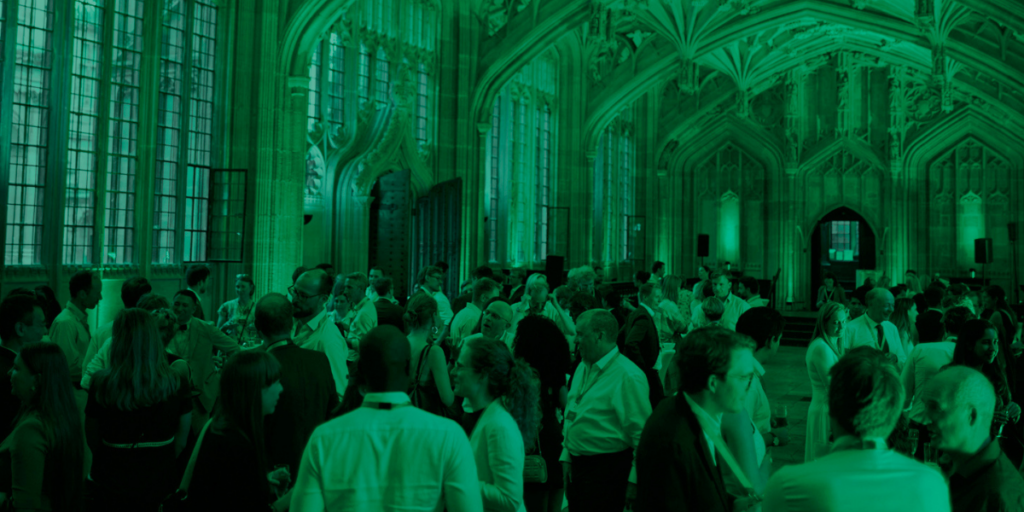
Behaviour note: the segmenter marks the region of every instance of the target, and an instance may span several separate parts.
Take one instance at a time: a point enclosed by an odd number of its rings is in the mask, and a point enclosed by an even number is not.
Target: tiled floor
[[[789,425],[785,432],[790,438],[789,445],[773,448],[774,471],[785,465],[803,463],[805,433],[808,409],[810,404],[811,388],[804,361],[806,347],[781,346],[776,355],[764,365],[766,373],[763,379],[763,386],[774,412],[781,405],[787,405]]]

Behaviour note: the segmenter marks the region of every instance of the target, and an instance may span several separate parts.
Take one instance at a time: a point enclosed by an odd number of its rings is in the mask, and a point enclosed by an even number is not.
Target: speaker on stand
[[[705,264],[704,263],[704,258],[709,256],[710,242],[710,236],[707,234],[698,234],[697,245],[697,255],[701,260],[701,265]]]
[[[982,282],[985,283],[986,275],[986,265],[993,262],[993,247],[991,238],[981,238],[979,239],[975,239],[974,243],[975,263],[982,264]]]

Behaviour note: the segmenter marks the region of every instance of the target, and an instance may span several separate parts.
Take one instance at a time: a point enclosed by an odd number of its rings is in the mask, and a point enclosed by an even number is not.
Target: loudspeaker
[[[982,264],[988,264],[993,262],[993,253],[992,238],[983,238],[981,239],[975,239],[975,263]]]
[[[1018,227],[1017,223],[1008,223],[1009,238],[1009,242],[1013,242],[1017,241]]]
[[[545,272],[551,292],[552,291],[563,284],[564,266],[564,257],[560,256],[548,255],[546,258],[546,263]]]
[[[699,234],[697,241],[697,257],[708,257],[709,255],[710,238],[708,234]]]

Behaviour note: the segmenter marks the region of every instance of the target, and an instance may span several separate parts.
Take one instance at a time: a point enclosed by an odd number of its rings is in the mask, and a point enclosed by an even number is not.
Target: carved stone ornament
[[[316,196],[320,195],[323,180],[326,173],[326,164],[323,156],[318,147],[312,146],[307,153],[306,158],[305,196]]]

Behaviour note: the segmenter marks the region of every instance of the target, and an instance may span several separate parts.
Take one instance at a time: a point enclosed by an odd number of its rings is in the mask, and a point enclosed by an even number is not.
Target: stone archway
[[[856,270],[874,270],[877,265],[877,245],[875,231],[862,215],[850,208],[842,206],[827,213],[812,227],[810,237],[810,258],[811,284],[809,305],[814,309],[818,289],[823,283],[822,275],[826,270],[835,274],[848,295],[856,288]],[[852,257],[829,252],[831,242],[829,234],[834,230],[842,232],[846,228],[848,235],[836,234],[840,247],[851,247]],[[844,243],[841,238],[847,235],[850,243]]]

